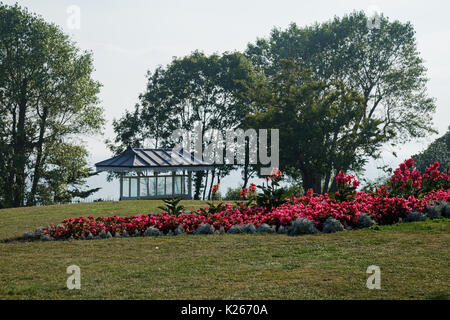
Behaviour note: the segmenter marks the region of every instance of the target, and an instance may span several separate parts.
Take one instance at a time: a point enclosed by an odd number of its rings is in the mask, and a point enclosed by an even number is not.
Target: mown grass
[[[449,219],[419,222],[337,233],[290,237],[283,235],[217,235],[199,236],[185,235],[173,237],[110,239],[89,241],[19,242],[0,243],[0,298],[5,299],[448,299],[450,290],[450,224]],[[81,205],[2,210],[0,214],[0,229],[2,235],[17,236],[29,229],[75,215],[131,214],[150,211],[158,205],[145,201],[132,202],[85,204]],[[73,264],[81,267],[81,290],[67,290],[66,285],[66,267]],[[371,265],[378,265],[381,269],[381,290],[370,290],[366,288],[366,268]],[[194,208],[202,203],[188,203]]]

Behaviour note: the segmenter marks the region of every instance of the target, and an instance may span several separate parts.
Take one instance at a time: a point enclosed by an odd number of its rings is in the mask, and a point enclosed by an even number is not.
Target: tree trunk
[[[208,200],[211,200],[212,187],[214,183],[215,177],[215,169],[213,169],[211,175],[212,175],[210,184],[208,194]]]
[[[313,189],[314,193],[321,193],[321,181],[322,175],[319,173],[315,173],[311,171],[307,171],[302,173],[303,187],[306,193],[309,189]]]
[[[203,190],[203,193],[202,200],[205,200],[207,186],[208,186],[209,171],[206,171],[206,178]]]
[[[194,185],[195,189],[194,194],[194,200],[200,200],[200,195],[201,187],[204,175],[204,171],[196,171],[194,177]]]
[[[16,208],[24,205],[25,188],[25,168],[27,159],[26,158],[26,136],[25,127],[27,106],[26,93],[27,82],[24,79],[22,86],[22,95],[21,100],[19,104],[19,110],[17,126],[17,133],[16,140],[14,146],[14,162],[15,178],[14,199],[13,204]]]
[[[249,143],[246,138],[245,143],[245,158],[243,170],[243,188],[246,188],[248,183],[250,179],[250,175],[249,170],[250,172],[249,153]]]
[[[35,200],[37,189],[38,183],[40,179],[41,173],[42,154],[43,152],[44,136],[46,128],[46,123],[48,112],[48,108],[44,107],[41,119],[39,137],[37,145],[37,151],[36,162],[35,162],[33,178],[32,185],[29,197],[28,196],[27,206],[31,206],[36,204],[36,198]]]
[[[326,174],[324,182],[323,191],[323,193],[325,193],[329,192],[329,185],[331,177],[332,170],[330,168]]]

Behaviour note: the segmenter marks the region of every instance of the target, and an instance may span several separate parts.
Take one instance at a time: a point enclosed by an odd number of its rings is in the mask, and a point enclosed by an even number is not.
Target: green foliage
[[[301,185],[295,184],[291,184],[290,186],[286,187],[286,194],[288,194],[290,196],[300,197],[304,195],[305,194],[304,190]]]
[[[284,170],[290,175],[302,176],[304,182],[318,193],[321,186],[333,181],[332,175],[340,171],[357,171],[363,167],[369,157],[378,157],[382,145],[387,142],[394,143],[424,136],[432,131],[431,120],[435,107],[434,100],[427,95],[427,82],[426,69],[417,49],[414,27],[409,23],[403,23],[380,16],[380,28],[368,28],[366,15],[362,11],[336,18],[326,22],[301,28],[294,23],[284,30],[274,29],[268,39],[260,39],[248,45],[246,55],[257,68],[261,68],[272,87],[262,85],[255,95],[268,102],[259,110],[263,115],[263,126],[280,128],[280,141],[287,141],[280,154],[285,158],[279,162],[287,165]],[[301,62],[304,70],[311,70],[309,90],[303,89],[304,95],[298,94],[302,82],[301,77],[294,77],[293,67],[286,68],[286,60]],[[329,98],[337,95],[341,97],[333,102],[347,107],[334,109]],[[301,142],[311,140],[309,145],[298,148],[293,140],[299,137]],[[325,87],[331,84],[342,83],[332,92]],[[280,119],[280,112],[273,106],[278,106],[286,114],[285,119]],[[325,98],[322,102],[317,99],[323,91]],[[295,117],[291,109],[298,111],[300,116]],[[299,109],[302,104],[310,107]],[[356,99],[361,99],[359,107]]]
[[[180,198],[176,198],[174,199],[167,199],[163,200],[165,204],[165,206],[159,206],[158,208],[170,214],[177,215],[182,214],[185,209],[186,208],[182,205],[178,205],[179,203],[182,199]]]
[[[0,3],[0,157],[1,161],[0,180],[0,205],[5,207],[40,204],[49,201],[67,201],[70,197],[70,191],[62,186],[76,183],[72,178],[78,177],[82,180],[86,175],[76,173],[70,177],[67,173],[59,177],[54,170],[70,171],[70,167],[62,168],[65,164],[74,167],[67,161],[57,161],[59,168],[55,170],[51,163],[56,157],[47,151],[54,150],[63,145],[72,146],[72,151],[78,152],[77,159],[83,155],[88,156],[85,148],[75,143],[75,137],[80,134],[93,134],[101,131],[104,121],[98,98],[100,84],[91,78],[94,69],[91,52],[81,52],[69,38],[56,25],[46,22],[40,17],[30,13],[18,5],[10,6]],[[48,184],[57,184],[58,190],[47,190]],[[63,180],[68,177],[72,179]]]
[[[238,187],[239,188],[228,188],[226,193],[224,197],[224,200],[229,200],[227,201],[233,200],[231,201],[236,200],[234,201],[240,200],[240,192],[242,188]]]
[[[207,202],[208,207],[203,207],[199,209],[201,214],[206,215],[210,214],[214,214],[225,210],[225,206],[223,202],[216,204],[213,202]]]
[[[256,194],[256,204],[261,207],[268,209],[275,208],[285,203],[285,199],[291,195],[287,189],[280,187],[279,182],[281,179],[281,172],[278,171],[280,176],[272,175],[266,179],[267,183],[257,187],[263,192]]]
[[[383,140],[381,132],[377,127],[380,122],[374,119],[360,120],[364,112],[363,98],[357,91],[347,88],[342,82],[334,81],[315,81],[310,70],[302,68],[298,61],[290,60],[283,60],[280,71],[271,77],[261,77],[258,84],[249,90],[248,97],[254,107],[251,114],[247,118],[247,124],[257,128],[280,128],[280,162],[284,171],[293,178],[302,178],[304,191],[311,188],[316,192],[327,192],[329,183],[333,181],[331,174],[346,163],[353,168],[359,168],[363,162],[362,153],[372,153]],[[365,133],[370,132],[372,138],[365,134],[357,135],[353,133],[359,128],[364,128]],[[322,179],[325,179],[325,186],[322,190]]]
[[[429,145],[427,149],[420,153],[411,157],[414,159],[416,168],[423,173],[425,172],[425,168],[436,161],[438,161],[440,164],[441,171],[446,172],[450,169],[450,126],[447,132],[441,137],[437,139]]]
[[[126,112],[124,116],[113,124],[116,135],[114,142],[108,140],[109,148],[116,154],[122,151],[130,144],[137,146],[172,147],[175,142],[169,139],[173,131],[177,129],[183,129],[193,131],[195,125],[199,125],[201,131],[194,134],[203,136],[207,132],[218,132],[223,134],[225,130],[239,127],[247,111],[246,103],[241,97],[241,93],[246,90],[247,85],[252,79],[253,71],[251,63],[240,53],[225,53],[221,55],[213,54],[208,56],[200,52],[196,51],[191,54],[182,58],[174,58],[172,62],[166,66],[156,68],[153,72],[149,71],[148,76],[147,88],[139,97],[139,101],[133,112]],[[200,171],[194,175],[194,198],[200,198],[201,189],[208,190],[208,186],[204,183],[206,176],[204,172]],[[223,177],[232,169],[232,165],[223,164],[217,168],[216,177]]]

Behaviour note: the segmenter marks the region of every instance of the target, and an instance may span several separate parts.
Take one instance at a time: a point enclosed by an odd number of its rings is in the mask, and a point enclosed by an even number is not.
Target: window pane
[[[129,178],[123,178],[123,184],[122,197],[129,197]]]
[[[160,195],[165,195],[165,178],[163,177],[158,177],[157,180],[157,194]]]
[[[151,196],[155,196],[156,194],[156,178],[153,178],[152,177],[148,178],[149,180],[149,190],[148,195]]]
[[[166,177],[166,195],[172,195],[172,177]]]
[[[182,189],[181,180],[181,176],[175,176],[174,179],[174,193],[177,194],[182,194],[182,192],[181,187]]]
[[[148,178],[146,177],[141,177],[140,180],[140,196],[148,196]]]
[[[137,197],[137,178],[130,178],[131,189],[130,190],[130,197]]]

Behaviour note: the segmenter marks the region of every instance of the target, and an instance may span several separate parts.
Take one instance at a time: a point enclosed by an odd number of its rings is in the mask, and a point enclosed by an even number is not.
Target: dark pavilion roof
[[[142,171],[146,170],[155,171],[184,170],[188,170],[192,171],[199,170],[208,170],[213,168],[213,165],[207,162],[198,159],[189,154],[183,154],[183,152],[177,152],[171,149],[159,149],[137,148],[133,148],[129,146],[122,154],[97,163],[95,165],[98,171],[126,172],[131,171]]]

